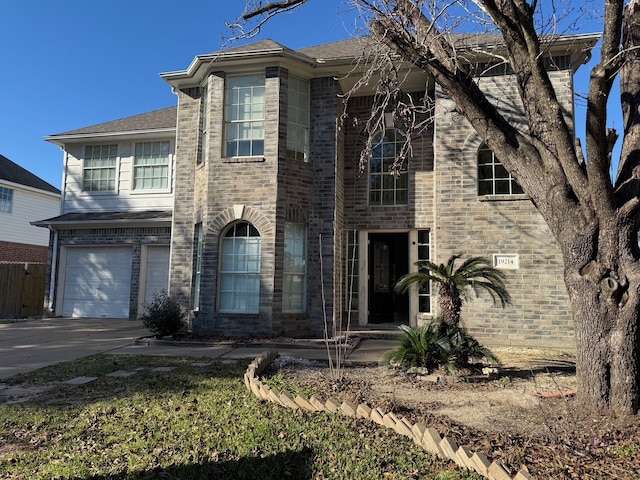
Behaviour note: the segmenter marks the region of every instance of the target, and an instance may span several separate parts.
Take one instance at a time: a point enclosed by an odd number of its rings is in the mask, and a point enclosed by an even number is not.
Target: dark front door
[[[369,235],[369,270],[368,275],[369,323],[375,323],[408,322],[408,294],[399,295],[394,292],[394,285],[400,277],[408,272],[408,233],[376,233]]]

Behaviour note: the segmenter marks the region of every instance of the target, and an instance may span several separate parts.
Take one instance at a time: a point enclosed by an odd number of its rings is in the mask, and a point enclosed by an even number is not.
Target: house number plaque
[[[519,258],[518,254],[493,254],[493,264],[494,268],[501,269],[505,269],[512,270],[519,269]]]

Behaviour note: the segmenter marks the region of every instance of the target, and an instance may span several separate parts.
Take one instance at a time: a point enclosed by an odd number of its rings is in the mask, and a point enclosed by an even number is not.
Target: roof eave
[[[4,179],[0,179],[0,183],[10,186],[16,189],[24,190],[43,195],[50,196],[54,197],[58,199],[61,197],[61,193],[59,190],[57,193],[49,190],[46,190],[31,186],[25,185],[20,183],[14,182]]]
[[[248,63],[263,63],[270,59],[277,58],[301,62],[311,67],[315,66],[317,62],[313,59],[303,54],[282,47],[262,50],[255,50],[239,52],[223,53],[216,53],[196,56],[188,68],[184,70],[170,72],[160,73],[160,77],[173,86],[178,87],[186,83],[196,83],[201,81],[204,77],[205,69],[212,65],[222,69],[241,63],[245,65]]]
[[[131,228],[138,226],[143,226],[152,224],[156,226],[161,225],[171,226],[172,220],[171,218],[163,218],[159,219],[148,219],[144,220],[140,219],[94,220],[85,220],[75,221],[71,220],[55,221],[41,220],[43,221],[34,221],[30,222],[31,225],[44,228],[48,228],[55,231],[62,228],[73,229],[78,229],[87,227],[92,228],[99,226],[105,226],[112,227],[116,222],[119,226],[126,223],[126,227]]]
[[[166,128],[139,130],[124,131],[85,133],[75,134],[68,134],[52,135],[44,137],[45,142],[46,141],[62,147],[66,144],[75,143],[81,143],[91,139],[113,139],[134,137],[167,136],[171,135],[175,136],[176,127],[170,127]]]

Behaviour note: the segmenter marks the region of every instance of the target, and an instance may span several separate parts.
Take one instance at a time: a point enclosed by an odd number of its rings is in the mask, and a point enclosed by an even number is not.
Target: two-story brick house
[[[487,256],[506,271],[515,305],[503,311],[484,298],[465,305],[464,322],[482,342],[553,346],[570,344],[572,330],[564,287],[561,256],[545,224],[529,200],[452,104],[421,72],[409,72],[403,89],[435,100],[433,123],[412,145],[412,156],[401,172],[390,172],[402,135],[388,125],[376,141],[369,162],[362,171],[358,162],[364,143],[363,125],[373,102],[374,86],[363,87],[343,101],[358,75],[356,61],[367,48],[366,39],[354,39],[294,51],[270,40],[196,57],[186,70],[161,74],[178,96],[177,110],[169,109],[48,137],[66,150],[66,175],[63,216],[43,222],[57,231],[51,246],[57,258],[52,267],[51,305],[56,314],[85,316],[103,313],[91,310],[91,298],[98,298],[102,276],[95,274],[83,301],[68,293],[87,281],[72,280],[82,262],[94,266],[93,251],[108,254],[101,265],[115,265],[115,252],[120,245],[126,268],[106,276],[124,279],[118,316],[137,316],[146,293],[144,251],[157,244],[170,251],[170,263],[164,263],[168,288],[193,314],[191,328],[197,333],[306,336],[322,336],[326,325],[414,324],[434,314],[435,302],[428,291],[394,295],[392,285],[420,259],[444,261],[452,254]],[[547,50],[549,70],[570,122],[573,118],[573,73],[586,59],[598,36],[587,35],[558,38]],[[489,59],[477,58],[480,83],[485,92],[503,102],[505,115],[516,124],[522,122],[516,88],[509,74],[498,67],[486,68]],[[155,148],[158,142],[168,147],[168,160],[137,155],[138,149]],[[156,185],[155,162],[166,167],[167,176]],[[164,122],[151,122],[158,115]]]

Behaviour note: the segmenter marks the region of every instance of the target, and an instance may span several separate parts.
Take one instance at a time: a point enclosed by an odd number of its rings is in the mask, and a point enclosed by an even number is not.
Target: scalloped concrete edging
[[[456,441],[448,437],[444,437],[435,429],[421,423],[413,424],[401,417],[399,418],[390,412],[386,413],[378,408],[373,408],[365,403],[357,405],[349,401],[341,401],[331,396],[325,400],[313,394],[310,398],[300,394],[294,398],[288,391],[281,392],[261,382],[258,377],[278,356],[278,351],[273,349],[265,352],[251,362],[244,375],[245,387],[259,399],[293,409],[314,412],[323,411],[340,414],[350,417],[367,419],[379,425],[393,430],[398,434],[406,436],[426,451],[443,459],[452,460],[461,468],[476,472],[489,480],[534,480],[524,465],[513,478],[498,460],[490,462],[484,453],[470,450],[467,446],[458,446]]]

